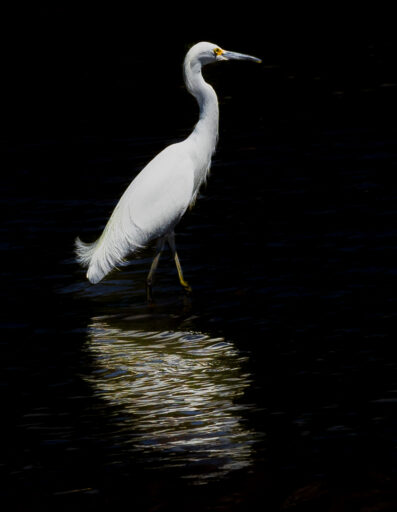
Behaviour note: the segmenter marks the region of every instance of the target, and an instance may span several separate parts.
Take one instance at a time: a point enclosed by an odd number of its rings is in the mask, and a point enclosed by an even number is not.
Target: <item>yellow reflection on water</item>
[[[241,400],[244,391],[250,384],[250,375],[244,372],[245,357],[236,349],[232,342],[220,337],[216,338],[204,333],[181,331],[153,331],[132,328],[134,324],[120,326],[115,319],[93,319],[89,329],[88,349],[94,357],[95,371],[87,378],[99,395],[108,402],[122,406],[125,410],[123,430],[130,429],[134,445],[147,454],[155,454],[161,467],[178,466],[187,468],[183,476],[199,479],[222,475],[251,463],[255,432],[248,427],[243,417],[244,406]]]

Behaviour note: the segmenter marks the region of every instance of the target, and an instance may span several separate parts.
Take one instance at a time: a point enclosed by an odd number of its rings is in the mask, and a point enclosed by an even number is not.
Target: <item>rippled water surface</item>
[[[243,416],[247,404],[241,403],[241,398],[250,383],[250,376],[244,370],[245,357],[237,351],[231,342],[190,331],[147,331],[127,328],[135,325],[134,319],[125,321],[124,328],[119,327],[118,318],[95,318],[89,328],[89,340],[86,348],[94,357],[97,368],[87,379],[95,390],[95,394],[112,403],[123,405],[127,416],[123,428],[131,431],[131,443],[142,451],[142,455],[156,462],[160,452],[161,467],[187,467],[185,477],[203,479],[221,476],[233,470],[249,466],[252,461],[252,446],[257,436],[254,430],[247,426]],[[197,475],[197,465],[206,467]],[[145,320],[150,324],[150,316]]]

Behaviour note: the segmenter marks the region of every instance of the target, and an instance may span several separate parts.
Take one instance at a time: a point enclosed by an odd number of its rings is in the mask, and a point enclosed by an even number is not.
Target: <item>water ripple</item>
[[[245,467],[251,464],[256,433],[245,424],[244,413],[248,405],[242,403],[241,398],[251,381],[250,376],[244,369],[247,358],[239,352],[231,341],[199,332],[178,331],[156,331],[125,328],[115,324],[115,319],[93,319],[88,331],[87,349],[93,357],[96,370],[86,377],[98,395],[111,404],[121,405],[127,414],[123,415],[124,427],[129,428],[133,445],[160,465],[179,467],[189,465],[183,476],[201,482],[211,477],[219,477],[234,469]],[[204,464],[206,468],[204,474],[199,471]]]

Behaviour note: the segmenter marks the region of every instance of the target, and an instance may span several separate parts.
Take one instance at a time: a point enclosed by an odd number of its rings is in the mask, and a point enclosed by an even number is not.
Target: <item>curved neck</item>
[[[219,112],[217,95],[214,90],[204,79],[201,72],[201,63],[198,61],[185,60],[184,67],[184,71],[185,83],[188,90],[196,99],[198,103],[200,112],[199,120],[194,129],[193,133],[204,139],[209,146],[211,154],[214,152],[218,136]]]

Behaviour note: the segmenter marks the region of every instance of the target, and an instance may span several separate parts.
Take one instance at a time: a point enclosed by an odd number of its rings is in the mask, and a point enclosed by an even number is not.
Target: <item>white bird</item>
[[[158,239],[157,250],[146,281],[147,295],[150,301],[153,279],[165,241],[169,243],[177,269],[180,283],[187,292],[192,290],[184,278],[175,245],[174,229],[188,208],[194,204],[200,188],[206,178],[217,143],[218,135],[219,110],[217,96],[213,88],[203,78],[201,69],[204,65],[219,61],[236,60],[247,60],[257,62],[262,60],[248,55],[223,50],[217,45],[207,42],[200,42],[193,46],[186,55],[183,67],[185,84],[188,90],[197,100],[199,107],[199,120],[192,132],[185,140],[168,146],[152,159],[134,179],[121,197],[99,239],[89,245],[76,238],[76,252],[79,263],[88,268],[87,279],[94,284],[102,280],[113,268],[124,263],[127,256],[146,246],[150,241]]]

